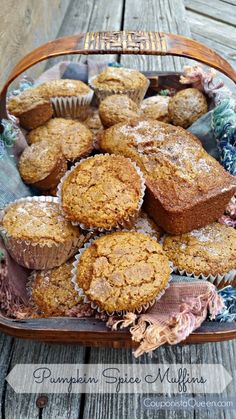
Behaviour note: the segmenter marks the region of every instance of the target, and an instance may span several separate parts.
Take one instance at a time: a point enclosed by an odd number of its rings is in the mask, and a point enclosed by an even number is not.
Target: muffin
[[[178,92],[170,99],[168,109],[170,118],[173,124],[186,128],[192,124],[204,114],[208,112],[208,107],[206,98],[202,92],[195,88],[188,88]]]
[[[78,304],[81,300],[71,281],[72,260],[71,260],[59,266],[50,270],[34,271],[31,275],[29,281],[29,289],[31,300],[31,302],[44,317],[57,316],[65,316],[69,310]]]
[[[89,103],[90,105],[93,95],[93,91],[86,84],[79,80],[63,79],[49,81],[44,83],[39,86],[42,95],[50,100],[52,104],[54,112],[54,116],[60,117],[71,118],[77,118],[81,120],[85,120],[88,115]]]
[[[159,241],[162,235],[162,231],[160,227],[156,225],[154,221],[142,210],[141,210],[139,215],[137,219],[131,229],[137,232],[146,234],[156,240]]]
[[[57,186],[61,178],[65,173],[67,169],[67,163],[65,158],[62,153],[60,144],[56,143],[50,143],[46,140],[33,144],[25,149],[21,155],[19,161],[19,172],[23,180],[28,184],[43,190],[47,190]]]
[[[100,129],[103,128],[103,125],[102,125],[98,110],[97,108],[90,108],[89,112],[89,116],[87,118],[84,122],[84,125],[92,131],[95,136]]]
[[[170,119],[168,111],[168,105],[170,100],[169,96],[156,95],[143,100],[142,104],[141,105],[141,116],[145,118],[148,118],[161,121],[168,123],[170,122]]]
[[[85,239],[79,228],[71,225],[61,214],[57,198],[41,196],[37,197],[22,198],[8,205],[3,211],[1,223],[1,232],[8,250],[12,257],[21,265],[31,269],[47,269],[59,266],[70,258],[75,252],[76,248],[83,244]]]
[[[108,67],[105,71],[101,72],[98,76],[94,77],[90,82],[91,87],[93,88],[97,99],[99,103],[108,96],[115,94],[125,94],[129,96],[132,100],[138,104],[141,102],[148,88],[150,82],[143,74],[136,70],[131,69],[123,68]]]
[[[117,94],[115,95],[108,96],[100,103],[99,110],[99,115],[101,120],[104,127],[109,127],[117,123],[121,122],[125,122],[138,117],[139,113],[139,109],[136,103],[126,95]]]
[[[81,294],[84,294],[91,303],[100,310],[104,310],[110,313],[124,311],[140,311],[148,308],[152,301],[161,295],[166,288],[170,277],[170,268],[168,259],[164,253],[161,246],[153,239],[143,234],[135,232],[116,232],[111,234],[105,235],[97,239],[79,255],[76,256],[77,261],[74,265],[73,276],[73,282]]]
[[[42,97],[36,88],[32,88],[27,90],[19,95],[10,99],[7,104],[8,112],[18,118],[21,126],[27,130],[33,129],[45,123],[52,117],[53,113],[53,109],[49,99]]]
[[[66,218],[72,222],[80,224],[82,228],[88,229],[107,230],[121,226],[130,225],[137,216],[142,203],[144,191],[144,184],[142,176],[140,172],[134,164],[128,159],[122,156],[106,155],[98,155],[86,159],[74,166],[62,179],[58,189],[58,195],[61,200],[61,208]]]
[[[70,161],[75,161],[81,158],[89,155],[93,149],[93,135],[91,131],[84,125],[80,122],[76,120],[61,118],[52,118],[47,123],[33,130],[28,134],[27,138],[28,144],[34,144],[46,139],[48,143],[60,143],[62,152],[65,158]]]
[[[203,275],[207,277],[210,276],[214,279],[218,279],[217,276],[219,275],[232,280],[236,277],[236,231],[233,227],[228,227],[219,223],[214,223],[198,230],[194,230],[188,233],[177,236],[168,236],[164,239],[163,248],[169,258],[177,269],[197,276]],[[229,277],[225,274],[233,270],[234,270]]]

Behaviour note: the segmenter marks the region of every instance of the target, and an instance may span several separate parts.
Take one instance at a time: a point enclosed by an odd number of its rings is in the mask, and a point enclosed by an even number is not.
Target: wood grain
[[[236,27],[236,3],[234,8],[231,4],[227,3],[220,0],[206,0],[208,1],[200,0],[185,0],[186,9],[197,13],[200,15],[205,16],[220,22]]]
[[[144,364],[144,369],[146,364],[183,363],[191,364],[198,363],[207,363],[212,364],[221,363],[232,376],[235,380],[235,370],[234,365],[235,355],[235,342],[221,343],[199,345],[167,347],[161,347],[153,353],[152,357],[146,354],[135,361],[132,355],[132,351],[128,350],[100,349],[94,348],[90,350],[89,363],[133,363]],[[219,419],[227,418],[229,419],[234,418],[234,411],[228,413],[217,411],[213,411],[210,409],[190,411],[169,411],[145,410],[143,404],[143,395],[132,394],[126,395],[106,395],[99,394],[95,395],[85,395],[84,417],[99,419],[102,417],[108,419],[115,417],[124,418],[135,418],[150,419],[154,418],[169,419],[196,418],[201,419],[217,417]],[[216,395],[216,398],[225,397],[234,397],[235,389],[234,390],[235,381],[232,381],[222,395]],[[193,398],[197,396],[192,395]]]
[[[50,1],[50,8],[47,0],[23,0],[19,1],[13,0],[1,0],[0,15],[0,38],[1,52],[0,75],[0,86],[6,79],[10,71],[19,59],[31,50],[57,35],[58,31],[63,19],[70,0],[54,0]],[[44,65],[39,66],[33,70],[35,75],[40,74]]]
[[[47,418],[53,419],[56,418],[78,418],[81,399],[81,394],[69,395],[48,394],[48,403],[42,410],[37,407],[36,402],[40,394],[16,394],[12,388],[7,383],[5,393],[5,397],[3,401],[3,407],[6,419]],[[40,344],[36,342],[30,342],[23,340],[15,340],[12,350],[12,356],[11,361],[8,367],[11,371],[15,364],[34,363],[50,364],[51,363],[75,363],[79,364],[85,362],[85,348],[67,345],[58,345]]]
[[[132,28],[134,30],[148,30],[152,31],[169,32],[183,35],[189,37],[191,36],[183,2],[181,1],[176,2],[175,0],[145,0],[141,1],[131,0],[126,0],[125,4],[123,29],[128,30]],[[172,70],[181,71],[184,63],[186,64],[187,60],[179,58],[168,57],[122,56],[121,58],[121,62],[124,66],[136,68],[143,70],[148,70],[165,71]]]

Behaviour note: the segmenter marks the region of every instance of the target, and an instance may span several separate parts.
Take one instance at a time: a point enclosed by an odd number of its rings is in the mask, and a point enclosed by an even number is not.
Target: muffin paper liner
[[[121,94],[126,95],[136,103],[137,103],[139,106],[145,95],[150,84],[150,82],[148,79],[146,83],[142,88],[130,89],[113,89],[107,90],[100,87],[99,88],[93,85],[93,82],[97,75],[93,77],[92,77],[89,83],[91,87],[94,91],[98,104],[108,96],[115,94]]]
[[[136,210],[133,215],[127,215],[123,220],[116,224],[106,228],[101,227],[97,227],[93,225],[86,225],[80,222],[71,221],[72,224],[76,226],[80,226],[80,228],[84,230],[98,232],[98,233],[107,232],[115,230],[120,230],[124,228],[131,228],[137,217],[142,206],[144,197],[145,189],[145,180],[143,175],[141,171],[137,165],[131,159],[126,157],[127,160],[132,164],[139,176],[141,181],[140,199]],[[78,162],[69,170],[65,174],[61,179],[57,191],[57,196],[59,200],[61,210],[65,218],[68,219],[67,215],[64,211],[62,207],[62,187],[64,182],[71,172],[83,162],[88,159],[92,159],[96,156],[93,156],[83,159]],[[114,156],[111,154],[106,153],[104,154],[100,154],[100,156]]]
[[[87,118],[88,114],[88,109],[93,97],[93,91],[91,90],[88,94],[77,96],[54,97],[51,97],[50,100],[53,106],[54,116],[58,117],[69,118],[77,118],[83,121]]]
[[[227,272],[228,273],[213,275],[210,274],[208,275],[201,274],[197,275],[193,273],[195,272],[190,273],[185,270],[181,270],[172,263],[172,266],[173,272],[179,274],[183,276],[191,277],[197,280],[201,279],[210,281],[211,283],[217,287],[223,282],[224,286],[228,285],[232,285],[233,281],[236,280],[236,269],[233,269]]]
[[[20,265],[30,269],[48,269],[59,266],[66,261],[72,256],[74,255],[78,247],[84,244],[85,237],[82,233],[78,238],[62,243],[56,243],[51,245],[43,244],[31,243],[30,240],[17,239],[8,234],[7,230],[0,224],[0,233],[3,238],[6,247],[13,259]],[[37,197],[33,197],[21,198],[6,206],[1,212],[1,222],[8,209],[13,205],[19,202],[58,202],[58,198],[47,196],[41,196]]]
[[[89,299],[85,294],[83,289],[79,287],[76,278],[77,268],[81,257],[85,250],[89,248],[94,242],[97,238],[104,236],[104,234],[100,234],[102,235],[96,236],[85,243],[83,247],[79,249],[79,252],[75,256],[75,260],[73,263],[73,267],[71,272],[72,274],[71,280],[76,290],[83,299],[83,302],[90,305],[92,309],[96,310],[100,313],[105,313],[109,316],[117,315],[122,316],[131,311],[127,310],[108,312],[102,309],[95,303],[89,300]],[[134,310],[134,313],[141,314],[139,313],[145,312],[157,302],[162,296],[169,287],[171,279],[172,267],[170,263],[171,272],[169,280],[165,286],[155,298],[149,302],[145,304]]]

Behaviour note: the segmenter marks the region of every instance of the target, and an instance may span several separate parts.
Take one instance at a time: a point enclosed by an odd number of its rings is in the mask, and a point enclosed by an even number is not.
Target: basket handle
[[[36,64],[51,57],[69,54],[132,54],[155,55],[168,55],[181,56],[194,59],[215,68],[223,73],[230,78],[236,83],[236,73],[230,64],[213,50],[202,44],[189,38],[174,34],[158,32],[128,31],[113,31],[111,32],[91,32],[60,38],[47,43],[37,48],[28,54],[17,63],[10,74],[0,94],[0,118],[4,118],[7,116],[6,107],[6,97],[7,89],[11,82],[27,69]]]

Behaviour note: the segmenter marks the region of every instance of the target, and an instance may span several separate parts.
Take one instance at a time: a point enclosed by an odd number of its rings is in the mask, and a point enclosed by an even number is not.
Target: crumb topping
[[[99,155],[86,159],[72,170],[63,182],[61,194],[62,198],[62,208],[68,219],[79,222],[90,228],[110,228],[121,222],[129,216],[135,215],[139,207],[141,197],[142,185],[140,176],[130,161],[121,156]]]
[[[147,83],[147,78],[143,74],[138,71],[132,69],[108,67],[105,71],[101,72],[92,82],[92,85],[97,88],[100,88],[108,90],[113,89],[135,89],[141,87]]]
[[[32,201],[19,202],[14,204],[11,204],[4,217],[2,223],[8,234],[16,239],[29,240],[32,242],[51,245],[57,243],[64,243],[80,236],[80,229],[71,225],[62,215],[59,208],[59,204],[56,202],[46,202],[32,200]]]
[[[123,310],[134,310],[149,302],[154,298],[165,288],[170,276],[170,269],[168,260],[161,247],[157,242],[146,235],[134,232],[119,232],[106,235],[99,238],[87,249],[83,253],[78,264],[77,277],[78,285],[82,288],[89,299],[94,302],[101,308],[109,312]]]
[[[163,248],[167,254],[167,255],[180,270],[185,270],[190,273],[209,275],[210,274],[214,275],[226,273],[232,269],[236,269],[236,229],[217,223],[214,223],[200,229],[194,230],[189,233],[183,234],[179,236],[167,236],[164,241]]]

